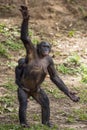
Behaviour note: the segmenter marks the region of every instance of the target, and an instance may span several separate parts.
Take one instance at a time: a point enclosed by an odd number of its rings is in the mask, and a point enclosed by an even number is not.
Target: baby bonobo
[[[28,10],[26,6],[21,6],[21,10],[20,8],[23,18],[23,19],[21,27],[21,39],[23,43],[26,50],[26,58],[23,59],[23,58],[19,60],[18,65],[15,70],[16,78],[16,83],[18,86],[18,91],[19,109],[19,116],[20,124],[25,127],[29,127],[29,124],[27,124],[26,118],[27,100],[31,96],[41,105],[42,117],[42,124],[47,125],[50,127],[51,127],[50,118],[50,111],[49,100],[46,94],[42,88],[41,89],[41,85],[45,78],[47,74],[47,72],[50,76],[51,81],[65,94],[69,97],[72,101],[77,102],[79,101],[79,97],[76,96],[74,92],[69,91],[69,90],[64,83],[60,78],[57,73],[57,72],[54,67],[54,64],[52,59],[49,55],[49,53],[51,49],[50,45],[48,42],[44,42],[44,41],[38,44],[36,48],[34,46],[29,36],[28,35],[28,24],[30,16],[29,15]]]

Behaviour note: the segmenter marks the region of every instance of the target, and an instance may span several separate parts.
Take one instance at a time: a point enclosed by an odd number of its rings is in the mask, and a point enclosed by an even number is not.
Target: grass
[[[68,57],[64,63],[57,65],[56,64],[56,69],[60,72],[64,74],[75,75],[80,74],[81,76],[81,82],[85,83],[86,85],[87,83],[87,65],[80,62],[81,60],[80,55],[79,57],[76,53]]]
[[[78,109],[76,109],[72,112],[74,112],[74,115],[76,115],[76,120],[79,121],[79,120],[82,121],[87,121],[87,113],[85,109],[84,108],[80,109],[82,108]]]
[[[73,68],[75,67],[68,66],[64,64],[61,64],[57,66],[56,69],[60,72],[64,74],[68,74],[72,75],[77,73],[79,70],[78,68]]]
[[[79,73],[80,69],[80,57],[76,54],[72,54],[74,55],[69,56],[64,63],[57,65],[56,68],[58,71],[64,74],[70,74],[71,75]]]
[[[87,87],[85,88],[86,87],[82,87],[79,91],[80,91],[80,94],[79,95],[81,99],[80,98],[80,102],[85,104],[86,103],[87,103]]]
[[[57,99],[64,98],[65,98],[65,95],[56,87],[57,86],[53,84],[53,88],[52,85],[45,81],[44,81],[42,85],[44,88],[46,92],[46,93],[50,94]],[[50,82],[51,82],[51,81],[50,80]]]
[[[33,120],[36,121],[40,121],[40,116],[36,114],[33,115]]]
[[[73,115],[69,115],[66,120],[67,123],[74,123],[76,121],[74,116]]]
[[[83,64],[82,64],[80,68],[81,70],[81,77],[82,77],[81,81],[86,84],[87,84],[87,65]]]
[[[16,91],[17,89],[16,83],[15,85],[14,82],[10,80],[8,82],[3,85],[3,87],[11,91]]]
[[[0,43],[0,56],[2,56],[6,58],[9,58],[9,54],[8,51],[4,46],[4,45]]]
[[[54,89],[56,88],[46,88],[46,91],[51,94],[51,95],[57,99],[65,98],[65,95],[63,93],[62,94],[58,88]]]
[[[70,113],[66,114],[66,122],[69,123],[76,123],[78,121],[87,121],[87,116],[86,107],[83,108],[82,106],[80,109],[80,106],[77,110],[76,108],[72,109],[72,111]]]
[[[9,59],[6,64],[10,69],[14,69],[17,65],[17,62],[15,61],[11,61],[13,60],[9,61]]]
[[[67,62],[68,62],[75,65],[79,65],[80,63],[81,58],[80,57],[77,53],[73,53],[72,55],[67,58]]]
[[[0,33],[5,33],[5,28],[6,28],[5,24],[1,23],[0,24]]]
[[[17,44],[16,41],[11,40],[13,39],[8,39],[4,44],[5,48],[6,46],[7,48],[12,50],[13,51],[17,51],[23,48],[23,47],[22,43],[18,42]]]
[[[0,31],[1,35],[5,37],[6,39],[0,43],[0,56],[7,58],[8,58],[12,56],[10,53],[10,52],[14,52],[16,53],[22,49],[23,51],[23,45],[19,40],[19,30],[17,27],[11,28],[7,28],[4,24],[0,24]],[[14,79],[10,78],[10,79],[8,78],[6,83],[3,86],[4,88],[8,90],[6,94],[3,95],[3,99],[1,96],[0,99],[0,114],[2,114],[5,119],[7,117],[3,114],[6,114],[11,113],[10,120],[12,120],[11,122],[15,122],[14,120],[17,120],[18,117],[17,112],[15,106],[15,100],[17,100],[15,94],[17,87],[14,83]],[[80,63],[81,57],[77,56],[79,55],[75,53],[76,54],[73,54],[67,58],[67,62],[64,63],[57,66],[58,71],[64,74],[74,75],[75,74],[79,73],[82,77],[81,83],[82,82],[86,84],[87,82],[87,66],[84,64],[82,64]],[[81,121],[85,121],[87,120],[87,116],[86,109],[83,105],[83,108],[78,109],[80,110],[74,109],[73,111],[71,107],[72,112],[69,112],[69,114],[65,116],[67,117],[66,122],[71,123],[73,123],[80,120]],[[52,97],[58,99],[65,98],[65,95],[60,92],[60,89],[59,91],[57,87],[56,89],[54,85],[52,88],[52,85],[49,86],[49,82],[46,82],[42,84],[47,87],[45,87],[47,93],[52,95]],[[82,89],[80,86],[78,89],[79,94],[81,99],[80,100],[79,105],[86,104],[87,102],[87,88],[83,86]],[[3,130],[20,130],[24,129],[18,125],[8,124],[6,123],[7,124],[0,124],[0,129]],[[47,127],[40,124],[34,125],[35,124],[31,124],[31,128],[29,130],[50,130],[50,128]],[[14,69],[15,65],[16,67],[16,62],[12,60],[9,60],[7,59],[6,67],[11,68],[9,69]],[[33,38],[33,34],[32,30],[30,30],[30,34],[32,38],[33,43],[36,45],[38,42],[38,40]],[[40,121],[40,117],[36,114],[34,114],[32,118],[33,118],[34,121],[38,122]],[[61,130],[75,130],[77,129],[71,128],[61,128]],[[72,31],[68,33],[70,37],[74,36],[74,33],[76,33]],[[51,129],[54,130],[58,130],[59,129],[55,126]],[[26,130],[28,130],[29,129],[25,129]],[[5,121],[3,122],[4,123],[5,123]],[[17,42],[18,40],[18,44]],[[57,53],[59,53],[58,51]],[[61,116],[63,116],[62,114]]]
[[[4,125],[0,125],[0,129],[3,130],[23,130],[20,126],[9,124],[10,125],[2,124]]]
[[[48,126],[40,125],[34,125],[30,127],[32,128],[24,128],[18,125],[14,125],[10,124],[8,125],[4,124],[6,125],[0,125],[0,129],[3,130],[51,130],[49,129],[53,130],[57,130],[59,129],[55,126],[52,128],[46,127]]]
[[[2,24],[0,24],[0,31],[2,38],[1,36],[0,50],[0,56],[7,58],[10,58],[12,56],[11,51],[17,51],[23,48],[23,44],[21,42],[20,44],[20,40],[19,39],[17,44],[17,38],[19,35],[19,31],[17,27],[11,28],[12,27],[7,28],[6,25]]]
[[[75,35],[75,31],[73,30],[72,30],[68,32],[68,36],[71,37],[73,37]]]
[[[15,100],[14,96],[10,95],[9,97],[9,95],[5,95],[5,96],[2,97],[4,98],[0,97],[0,105],[1,103],[0,109],[0,113],[3,114],[10,112],[14,112],[15,110],[14,106],[13,108],[14,104],[14,98]]]
[[[38,38],[36,38],[36,37],[33,30],[30,29],[29,31],[29,35],[31,38],[33,44],[36,45],[37,45],[38,42],[39,44]]]
[[[12,57],[12,54],[11,56],[10,51],[15,51],[13,52],[18,51],[19,51],[23,49],[24,47],[21,41],[20,42],[20,37],[19,39],[20,35],[19,28],[15,26],[14,25],[14,29],[13,27],[9,27],[9,28],[5,26],[7,25],[1,24],[0,24],[0,32],[2,36],[1,42],[0,45],[0,55],[7,58]],[[38,41],[34,36],[33,38],[33,32],[31,29],[29,33],[30,34],[32,41],[35,45],[39,42]]]

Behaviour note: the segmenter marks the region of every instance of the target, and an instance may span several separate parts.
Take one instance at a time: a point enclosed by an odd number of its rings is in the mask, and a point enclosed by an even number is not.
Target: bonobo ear
[[[37,47],[37,53],[40,54],[40,47],[41,49],[40,45],[41,46],[38,42],[36,49]]]
[[[39,42],[37,45],[37,48],[41,47],[40,46]]]
[[[53,45],[49,44],[50,50],[51,51],[52,46]]]

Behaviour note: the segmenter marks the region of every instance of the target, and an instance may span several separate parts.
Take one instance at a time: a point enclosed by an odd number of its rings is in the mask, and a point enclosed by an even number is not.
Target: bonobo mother
[[[20,124],[25,127],[29,127],[29,123],[28,125],[26,119],[27,99],[31,96],[41,105],[42,117],[42,124],[47,125],[50,127],[51,127],[50,118],[50,109],[49,100],[46,93],[44,91],[41,87],[41,85],[45,78],[48,73],[50,76],[51,81],[66,95],[72,100],[72,101],[77,102],[79,101],[79,97],[76,96],[74,92],[72,92],[68,89],[64,83],[58,75],[56,70],[55,69],[53,61],[49,54],[51,50],[50,44],[47,42],[43,41],[38,44],[37,43],[37,47],[34,46],[29,36],[28,35],[28,24],[30,16],[28,12],[28,8],[25,6],[21,6],[21,8],[20,10],[22,14],[23,18],[21,28],[21,39],[23,43],[26,50],[26,58],[23,58],[18,61],[18,65],[15,70],[16,79],[16,83],[18,86],[18,91],[19,109],[19,116]]]

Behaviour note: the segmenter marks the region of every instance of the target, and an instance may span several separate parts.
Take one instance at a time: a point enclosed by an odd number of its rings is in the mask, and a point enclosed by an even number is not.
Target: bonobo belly
[[[39,89],[37,88],[41,86],[40,85],[43,81],[46,75],[46,74],[43,69],[42,67],[38,66],[36,67],[35,65],[34,67],[30,67],[25,69],[22,79],[22,83],[24,88],[31,90],[31,91],[34,90]]]

